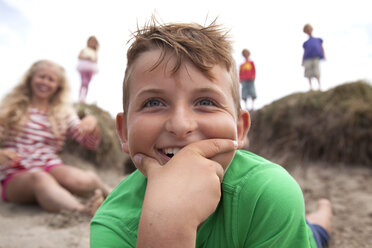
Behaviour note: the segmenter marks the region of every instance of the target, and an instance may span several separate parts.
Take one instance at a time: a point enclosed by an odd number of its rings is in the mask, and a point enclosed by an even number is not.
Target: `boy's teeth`
[[[170,154],[174,155],[181,149],[177,148],[165,148],[167,149],[163,149],[163,152],[166,154]]]

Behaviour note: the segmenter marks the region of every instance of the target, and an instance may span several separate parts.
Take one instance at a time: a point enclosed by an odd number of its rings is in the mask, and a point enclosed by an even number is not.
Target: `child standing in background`
[[[82,170],[73,166],[65,165],[58,155],[62,148],[67,137],[72,138],[89,149],[95,149],[99,144],[101,137],[100,129],[94,116],[88,114],[81,121],[68,102],[68,85],[64,69],[55,63],[47,60],[42,60],[34,63],[26,73],[23,79],[2,101],[0,107],[0,178],[2,189],[2,199],[5,201],[24,204],[37,202],[43,209],[53,212],[57,212],[61,210],[76,210],[93,215],[95,211],[103,200],[103,196],[108,194],[111,190],[100,179],[94,172]],[[93,195],[87,204],[83,204],[73,195],[87,196]]]
[[[323,40],[320,38],[316,38],[312,36],[313,27],[309,24],[306,24],[303,29],[303,32],[307,34],[309,37],[307,41],[303,43],[304,53],[302,63],[303,67],[304,65],[305,72],[304,74],[306,78],[308,78],[309,83],[310,91],[312,90],[312,78],[316,78],[318,83],[318,90],[321,90],[320,75],[319,61],[325,58],[324,50],[323,45]]]
[[[240,81],[240,82],[242,86],[242,98],[244,102],[244,106],[247,111],[248,109],[248,99],[251,98],[252,100],[252,106],[251,110],[255,109],[254,108],[254,101],[256,98],[256,93],[255,89],[254,82],[256,76],[256,72],[254,62],[249,59],[250,55],[250,51],[248,49],[244,49],[242,52],[243,57],[245,58],[245,63],[241,64],[239,73]]]
[[[98,41],[95,36],[90,36],[88,39],[86,47],[80,51],[78,58],[79,59],[78,66],[77,68],[80,74],[81,78],[81,85],[79,93],[79,101],[81,102],[85,102],[85,101],[88,91],[89,84],[92,78],[92,76],[98,72],[97,59],[97,52],[99,45]]]

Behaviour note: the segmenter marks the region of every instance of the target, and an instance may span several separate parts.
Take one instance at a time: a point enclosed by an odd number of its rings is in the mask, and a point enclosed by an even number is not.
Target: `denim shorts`
[[[318,248],[322,248],[323,246],[327,246],[329,241],[330,237],[328,233],[324,228],[319,225],[315,224],[312,224],[307,221],[306,222],[306,223],[311,229]]]
[[[254,80],[246,80],[241,82],[242,86],[242,98],[243,100],[247,100],[249,97],[253,99],[253,100],[256,99],[256,93],[254,84]]]

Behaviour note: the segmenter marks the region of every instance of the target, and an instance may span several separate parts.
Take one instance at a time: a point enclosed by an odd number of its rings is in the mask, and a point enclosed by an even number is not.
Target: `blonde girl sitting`
[[[86,212],[93,215],[111,189],[105,185],[96,174],[90,171],[86,171],[64,164],[58,155],[64,144],[66,137],[72,138],[89,149],[94,149],[98,146],[101,137],[96,118],[91,114],[80,120],[68,101],[68,86],[64,69],[52,61],[42,60],[36,62],[30,67],[21,81],[3,100],[0,106],[0,179],[2,187],[2,199],[9,202],[20,203],[31,203],[35,202],[48,211],[55,212],[65,209]],[[83,196],[92,196],[86,204],[82,204],[74,195]]]

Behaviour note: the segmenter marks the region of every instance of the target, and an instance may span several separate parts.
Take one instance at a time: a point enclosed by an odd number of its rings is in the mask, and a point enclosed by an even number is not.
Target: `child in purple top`
[[[304,53],[302,63],[305,69],[305,76],[309,81],[310,90],[312,90],[312,84],[311,79],[316,77],[320,91],[321,88],[320,79],[320,74],[319,63],[320,59],[324,59],[325,58],[324,54],[323,41],[321,38],[316,38],[312,36],[313,27],[309,24],[306,24],[303,29],[304,33],[309,34],[309,39],[303,43]]]

